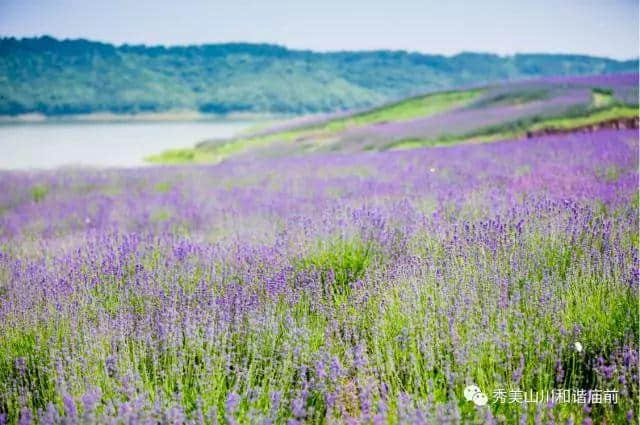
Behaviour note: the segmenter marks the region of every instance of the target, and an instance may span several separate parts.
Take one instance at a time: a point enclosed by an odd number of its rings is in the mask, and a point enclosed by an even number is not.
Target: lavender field
[[[257,160],[240,158],[217,164],[118,170],[69,170],[0,173],[0,423],[87,424],[223,423],[234,424],[368,423],[601,424],[636,423],[638,404],[638,130],[601,130],[531,139],[396,151],[322,154]],[[486,400],[464,397],[468,385],[477,385]]]

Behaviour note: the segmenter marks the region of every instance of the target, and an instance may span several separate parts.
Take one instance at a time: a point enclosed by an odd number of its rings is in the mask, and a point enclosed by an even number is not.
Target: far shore
[[[292,115],[281,115],[262,113],[240,113],[218,114],[208,114],[195,111],[168,111],[164,112],[157,112],[126,114],[119,114],[107,112],[99,112],[84,114],[54,115],[46,115],[39,113],[33,113],[14,115],[0,115],[0,124],[24,124],[47,123],[101,123],[134,122],[201,121],[227,121],[231,120],[236,121],[276,121],[285,120],[294,116]]]

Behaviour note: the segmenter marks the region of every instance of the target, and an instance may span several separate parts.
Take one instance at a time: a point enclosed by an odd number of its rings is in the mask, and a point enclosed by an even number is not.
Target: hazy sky
[[[0,35],[21,37],[47,34],[62,38],[84,38],[118,43],[178,45],[236,41],[277,43],[291,47],[318,50],[399,49],[432,53],[453,54],[463,51],[480,51],[507,54],[518,52],[547,52],[580,53],[619,58],[638,57],[638,0],[402,0],[317,0],[231,0],[0,0]]]

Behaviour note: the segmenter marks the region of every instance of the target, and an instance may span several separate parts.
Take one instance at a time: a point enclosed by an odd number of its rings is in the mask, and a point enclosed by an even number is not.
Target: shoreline
[[[83,123],[141,123],[164,122],[195,122],[228,121],[253,121],[284,120],[291,119],[295,115],[280,115],[264,113],[244,113],[216,114],[208,114],[195,111],[169,111],[161,112],[130,114],[118,114],[106,112],[101,112],[82,114],[58,115],[54,116],[37,113],[22,114],[13,116],[7,115],[0,115],[0,125],[30,124]]]

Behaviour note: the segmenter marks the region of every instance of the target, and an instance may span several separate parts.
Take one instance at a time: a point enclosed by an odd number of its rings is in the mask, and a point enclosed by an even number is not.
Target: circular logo
[[[478,406],[482,406],[486,405],[488,401],[488,398],[484,393],[480,392],[474,395],[472,401]]]
[[[464,390],[464,396],[468,401],[472,401],[474,396],[479,393],[481,393],[481,391],[478,386],[474,385],[468,385]]]

